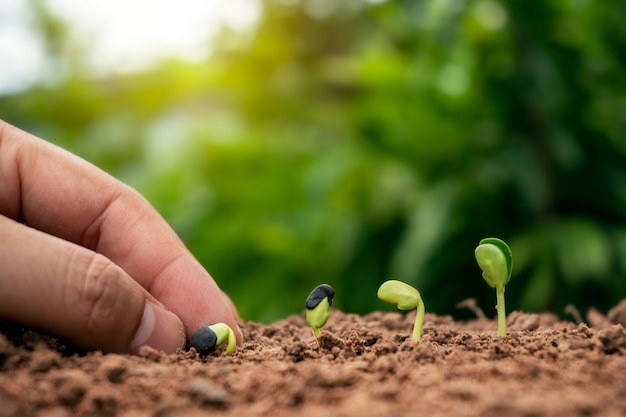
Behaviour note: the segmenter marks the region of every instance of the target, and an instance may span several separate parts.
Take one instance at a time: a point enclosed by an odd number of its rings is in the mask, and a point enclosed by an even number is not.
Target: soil
[[[110,416],[190,417],[206,415],[221,416],[421,416],[626,416],[626,299],[605,316],[596,311],[589,311],[586,324],[562,321],[552,314],[535,315],[513,312],[508,316],[509,335],[501,338],[496,335],[496,322],[484,318],[458,323],[446,316],[426,315],[422,339],[418,344],[410,338],[414,313],[406,314],[376,312],[363,317],[333,310],[317,346],[302,316],[293,316],[271,325],[248,323],[243,326],[246,341],[231,358],[221,350],[201,358],[193,349],[168,355],[144,347],[139,356],[77,352],[55,340],[32,331],[4,326],[0,335],[0,416],[62,417],[79,415]]]

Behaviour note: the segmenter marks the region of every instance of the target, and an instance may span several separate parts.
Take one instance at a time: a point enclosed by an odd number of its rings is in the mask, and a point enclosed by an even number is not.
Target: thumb
[[[105,352],[127,352],[138,353],[140,346],[147,345],[170,354],[184,345],[185,335],[184,326],[179,318],[165,308],[123,270],[105,257],[82,247],[38,231],[0,215],[0,318],[43,330],[85,349],[99,349]]]

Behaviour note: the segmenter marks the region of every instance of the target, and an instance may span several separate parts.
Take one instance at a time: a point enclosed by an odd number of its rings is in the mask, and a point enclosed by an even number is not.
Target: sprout
[[[329,312],[334,296],[334,290],[330,285],[322,284],[312,290],[305,302],[306,313],[306,323],[311,328],[316,341],[319,345],[320,330],[319,329],[325,325],[329,317]]]
[[[421,339],[422,326],[424,318],[425,308],[419,292],[411,286],[403,282],[396,280],[387,280],[379,288],[377,294],[378,298],[382,301],[396,305],[399,310],[411,310],[417,308],[416,317],[412,336],[413,340],[418,341]]]
[[[480,241],[479,245],[475,250],[475,256],[478,263],[483,272],[483,277],[489,286],[496,289],[497,298],[498,332],[499,336],[506,336],[506,318],[504,290],[509,281],[511,276],[513,263],[511,250],[505,242],[496,238],[487,238]]]
[[[236,338],[232,329],[227,325],[223,323],[217,323],[211,325],[202,327],[194,333],[191,339],[191,346],[195,348],[198,353],[203,356],[209,354],[228,339],[228,344],[225,352],[230,356],[233,356],[236,346]]]

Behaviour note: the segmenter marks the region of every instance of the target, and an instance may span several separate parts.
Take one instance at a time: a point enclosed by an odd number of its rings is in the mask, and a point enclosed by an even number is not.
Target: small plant
[[[425,311],[425,308],[421,297],[419,291],[404,282],[396,280],[387,280],[379,288],[377,294],[378,298],[385,302],[396,305],[399,310],[410,310],[417,309],[415,322],[412,337],[416,341],[420,341]]]
[[[478,246],[475,250],[475,256],[479,266],[483,272],[483,277],[489,286],[496,289],[497,300],[498,330],[499,336],[506,336],[506,318],[504,290],[511,277],[513,264],[512,253],[508,245],[502,240],[495,238],[487,238],[480,241]]]
[[[305,311],[307,325],[311,328],[316,341],[319,345],[320,330],[326,323],[329,317],[329,311],[333,301],[334,294],[334,290],[330,285],[322,284],[312,290],[305,302],[306,313]]]
[[[190,343],[202,357],[214,351],[221,344],[228,340],[226,352],[229,356],[233,355],[236,348],[236,338],[232,329],[227,325],[223,323],[216,323],[211,325],[202,327],[195,332],[192,337]]]

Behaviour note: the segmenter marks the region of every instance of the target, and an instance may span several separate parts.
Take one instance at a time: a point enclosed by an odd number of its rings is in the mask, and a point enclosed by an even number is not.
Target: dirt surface
[[[626,416],[626,300],[605,316],[593,310],[587,317],[589,325],[560,321],[551,314],[532,315],[515,312],[509,315],[509,336],[497,338],[495,321],[482,319],[459,324],[448,317],[426,316],[422,340],[418,344],[410,339],[414,314],[374,313],[363,317],[333,311],[317,346],[302,317],[295,316],[268,326],[252,323],[244,325],[245,341],[232,358],[219,351],[201,359],[193,350],[168,356],[147,348],[138,356],[94,353],[78,354],[59,343],[34,332],[5,328],[0,336],[0,416],[25,416],[58,417],[81,415],[108,416],[157,416],[161,417],[214,415],[261,416],[505,416]]]

